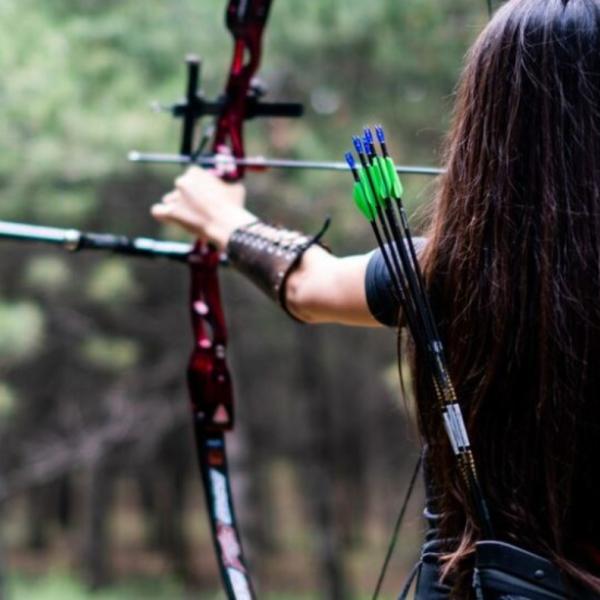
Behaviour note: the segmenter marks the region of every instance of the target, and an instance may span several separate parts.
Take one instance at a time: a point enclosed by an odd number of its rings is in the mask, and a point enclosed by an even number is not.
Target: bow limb
[[[240,534],[235,514],[226,454],[225,433],[233,428],[234,403],[232,382],[226,360],[227,332],[218,279],[219,252],[209,245],[197,243],[190,258],[191,278],[190,310],[195,344],[188,366],[188,382],[199,463],[205,492],[213,539],[223,585],[228,598],[235,600],[251,600],[256,597],[243,553]],[[252,80],[260,63],[261,41],[270,6],[271,0],[230,0],[226,15],[226,23],[234,39],[234,51],[221,109],[217,117],[212,151],[228,150],[235,159],[244,159],[243,124],[245,120]],[[190,146],[193,137],[194,115],[190,109],[190,119],[184,122],[182,145]],[[224,177],[230,181],[238,181],[244,176],[244,166],[236,164]],[[188,102],[194,102],[197,72],[188,79]]]

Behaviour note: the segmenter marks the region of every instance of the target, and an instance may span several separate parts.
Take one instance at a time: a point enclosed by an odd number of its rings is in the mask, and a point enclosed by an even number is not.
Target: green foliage
[[[39,290],[48,293],[56,293],[63,289],[70,282],[71,276],[71,270],[64,257],[52,256],[39,256],[35,257],[28,262],[25,268],[23,276],[24,283],[33,290]]]
[[[104,303],[127,304],[139,295],[139,290],[134,280],[132,272],[129,265],[121,259],[114,258],[102,262],[93,270],[87,283],[87,296],[95,302]]]
[[[124,371],[135,365],[138,361],[140,354],[140,349],[138,344],[134,340],[123,338],[112,338],[96,335],[88,338],[83,344],[82,353],[89,363],[99,368],[109,371]]]
[[[221,88],[231,46],[224,29],[221,3],[197,2],[193,0],[96,2],[65,0],[41,4],[32,0],[4,0],[0,7],[0,67],[5,83],[1,87],[0,139],[10,151],[1,153],[0,178],[4,188],[0,214],[12,217],[31,212],[40,219],[81,224],[99,204],[93,200],[100,179],[135,169],[125,163],[125,154],[130,148],[176,149],[177,129],[168,118],[155,115],[146,108],[151,98],[168,102],[180,96],[183,88],[182,56],[191,50],[207,57],[203,77],[208,95],[216,95]],[[434,148],[447,124],[447,99],[456,81],[462,53],[485,16],[482,2],[459,0],[446,9],[435,0],[369,2],[330,0],[311,3],[275,3],[266,38],[262,75],[280,97],[299,97],[308,103],[308,116],[303,122],[283,124],[271,130],[265,124],[249,126],[248,144],[251,149],[307,158],[338,158],[345,147],[347,132],[373,119],[386,122],[392,136],[392,152],[399,162],[436,161]],[[323,193],[322,181],[313,189],[309,176],[298,176],[305,197]],[[78,204],[80,213],[71,213]]]
[[[99,203],[95,192],[90,188],[88,183],[61,189],[57,192],[51,192],[49,196],[44,198],[44,202],[37,202],[31,208],[32,218],[44,224],[62,226],[66,223],[74,227],[84,227],[97,212],[99,208]]]
[[[0,307],[0,364],[7,366],[24,359],[28,359],[38,351],[43,343],[45,331],[44,313],[40,306],[32,302],[21,302],[11,303],[1,302]]]
[[[0,381],[0,422],[4,419],[10,417],[14,412],[17,402],[17,396],[15,390],[8,384],[6,382]]]
[[[13,600],[82,600],[87,598],[95,600],[130,600],[134,599],[155,600],[170,600],[177,598],[198,597],[192,592],[186,593],[185,587],[180,582],[166,577],[159,579],[144,578],[109,587],[100,591],[88,591],[82,582],[66,573],[58,572],[51,575],[37,578],[18,576],[10,576],[8,585],[10,596]],[[266,600],[316,600],[321,596],[317,594],[277,594],[265,594]],[[205,600],[218,600],[224,596],[220,590],[215,590],[214,593],[203,592],[201,597]]]
[[[56,572],[52,574],[38,578],[19,576],[11,576],[8,587],[10,596],[13,600],[80,600],[86,598],[92,598],[96,600],[130,600],[134,598],[143,598],[149,600],[184,598],[185,594],[182,584],[168,578],[156,579],[145,579],[110,587],[105,590],[90,592],[82,582],[63,572]]]

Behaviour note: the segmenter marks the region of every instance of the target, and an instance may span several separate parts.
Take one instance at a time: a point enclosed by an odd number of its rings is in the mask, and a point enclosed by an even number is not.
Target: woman
[[[600,455],[600,200],[600,0],[511,0],[501,8],[470,50],[457,94],[454,121],[446,143],[445,174],[441,177],[426,244],[420,258],[454,382],[466,418],[481,479],[498,538],[520,546],[551,560],[581,592],[572,592],[573,597],[600,597]],[[380,253],[339,259],[301,238],[281,278],[262,285],[298,320],[313,323],[332,321],[356,326],[395,322],[397,303],[389,288]],[[443,516],[436,525],[434,560],[420,577],[418,598],[470,597],[473,549],[481,534],[464,487],[455,475],[454,463],[422,364],[413,359],[422,436],[427,443],[431,506]],[[264,234],[273,244],[281,233],[267,229],[256,235],[256,217],[243,208],[244,188],[227,185],[205,172],[191,168],[152,211],[157,220],[173,222],[233,253],[240,268],[257,278],[257,266],[265,257],[244,254],[244,238]]]

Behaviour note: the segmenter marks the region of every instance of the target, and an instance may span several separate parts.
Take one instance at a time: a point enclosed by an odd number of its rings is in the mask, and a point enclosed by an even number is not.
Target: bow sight
[[[227,96],[221,96],[215,101],[206,101],[199,85],[201,70],[201,60],[195,55],[186,56],[187,74],[186,96],[184,100],[173,104],[169,109],[173,116],[183,119],[183,129],[181,149],[181,154],[194,156],[199,149],[193,150],[195,123],[204,116],[214,116],[218,118],[225,114],[228,102]],[[303,116],[303,105],[299,103],[287,102],[264,102],[260,99],[265,95],[267,90],[262,81],[257,78],[252,78],[246,97],[244,108],[244,119],[248,120],[257,117],[284,117],[296,118]]]
[[[206,99],[200,86],[201,60],[195,55],[188,55],[186,59],[187,77],[185,98],[168,106],[156,105],[160,110],[171,113],[173,117],[182,119],[182,131],[180,149],[180,155],[171,155],[131,152],[128,158],[135,162],[166,163],[174,162],[181,163],[193,163],[207,157],[202,154],[206,144],[212,136],[213,125],[208,126],[198,137],[195,124],[205,116],[214,116],[217,121],[227,114],[234,99],[226,93],[211,101]],[[241,119],[248,120],[257,117],[288,118],[297,118],[303,116],[303,104],[294,102],[266,102],[261,99],[267,91],[263,82],[254,76],[250,82],[241,110]]]

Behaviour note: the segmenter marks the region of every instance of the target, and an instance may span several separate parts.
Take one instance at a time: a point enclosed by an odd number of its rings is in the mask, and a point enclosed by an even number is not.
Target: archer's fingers
[[[175,189],[163,196],[160,203],[157,203],[151,207],[151,213],[153,217],[160,221],[165,222],[171,221],[178,222],[184,210],[182,206],[182,193],[177,189]]]
[[[151,206],[151,214],[158,222],[174,224],[179,226],[198,237],[202,237],[203,233],[197,219],[196,215],[188,210],[183,206],[171,203],[169,204],[159,203]]]
[[[163,204],[173,204],[179,201],[180,199],[180,192],[177,190],[173,190],[163,196],[162,201]]]
[[[159,203],[152,206],[151,211],[152,216],[159,222],[165,224],[170,224],[178,226],[190,233],[202,243],[207,243],[208,239],[204,234],[204,232],[199,230],[197,226],[193,222],[190,215],[185,213],[179,208],[172,204]]]
[[[164,203],[157,203],[151,207],[151,215],[156,219],[162,222],[169,220],[172,212],[172,206],[163,202]]]
[[[192,189],[197,186],[205,185],[209,183],[213,183],[218,177],[210,171],[196,166],[192,166],[187,168],[185,172],[175,179],[175,188],[182,191]]]

